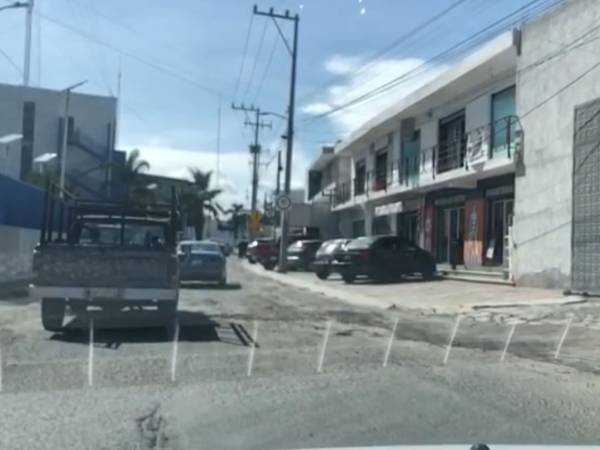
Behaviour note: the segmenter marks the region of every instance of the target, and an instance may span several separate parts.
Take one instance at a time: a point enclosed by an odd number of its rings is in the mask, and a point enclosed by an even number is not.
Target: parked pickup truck
[[[34,282],[30,287],[30,295],[41,300],[41,316],[44,329],[57,332],[62,329],[67,305],[76,315],[85,313],[89,307],[100,308],[112,316],[119,315],[127,307],[151,306],[159,311],[159,318],[169,329],[174,324],[178,300],[179,270],[176,246],[177,208],[174,193],[171,203],[146,207],[115,203],[68,200],[62,201],[57,198],[53,188],[46,190],[40,240],[34,252],[33,266],[34,272]]]

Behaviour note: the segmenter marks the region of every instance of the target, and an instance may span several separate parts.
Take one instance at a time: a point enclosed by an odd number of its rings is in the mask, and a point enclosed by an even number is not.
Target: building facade
[[[8,169],[2,172],[10,177],[27,181],[34,171],[42,169],[33,162],[42,155],[47,155],[44,165],[46,170],[58,171],[61,156],[66,94],[61,91],[4,84],[0,84],[0,136],[11,134],[22,134],[21,142],[7,145],[5,149]],[[69,128],[66,166],[67,184],[80,195],[86,197],[98,197],[108,183],[109,171],[105,165],[113,160],[114,144],[114,133],[116,121],[116,98],[99,96],[72,92],[70,96],[69,115]]]
[[[600,68],[596,55],[600,54],[599,32],[600,4],[593,0],[570,0],[546,15],[494,39],[431,82],[412,93],[356,130],[327,157],[327,165],[334,165],[337,178],[324,187],[330,195],[331,214],[336,217],[339,237],[395,233],[431,251],[440,265],[449,264],[476,270],[491,268],[503,272],[518,284],[600,291],[600,226],[600,157],[595,149],[600,148]],[[321,155],[310,170],[325,172]],[[308,175],[315,181],[325,175]]]

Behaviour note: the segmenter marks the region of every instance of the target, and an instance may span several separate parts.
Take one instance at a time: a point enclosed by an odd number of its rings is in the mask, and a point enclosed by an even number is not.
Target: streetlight
[[[14,3],[0,7],[0,11],[10,9],[25,8],[27,9],[26,24],[25,47],[24,56],[23,79],[24,86],[29,86],[30,61],[31,47],[32,16],[33,12],[34,0],[30,0],[29,2],[25,2],[15,1]]]
[[[85,80],[68,87],[60,92],[65,92],[66,95],[65,100],[63,131],[61,151],[61,164],[60,168],[59,195],[62,200],[64,197],[65,176],[67,153],[69,115],[69,111],[70,95],[71,91],[79,87],[87,82],[87,80]]]
[[[263,116],[268,116],[266,115],[274,116],[280,118],[284,120],[288,120],[288,117],[285,115],[278,113],[266,111],[262,112],[260,112],[260,115]]]

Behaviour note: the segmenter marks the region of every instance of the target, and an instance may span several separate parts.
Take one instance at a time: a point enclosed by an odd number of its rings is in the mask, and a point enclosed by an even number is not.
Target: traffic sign
[[[260,212],[260,211],[255,210],[250,213],[248,220],[248,227],[251,234],[255,235],[259,233],[262,227],[262,220],[263,216]]]
[[[276,198],[276,205],[279,210],[286,210],[290,208],[292,203],[291,204],[291,200],[288,195],[283,194]]]

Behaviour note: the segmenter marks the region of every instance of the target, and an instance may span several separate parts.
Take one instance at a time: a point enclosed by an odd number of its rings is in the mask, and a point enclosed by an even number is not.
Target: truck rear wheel
[[[48,331],[58,332],[62,330],[62,326],[65,314],[66,302],[64,298],[43,298],[41,301],[41,314],[43,327]]]

